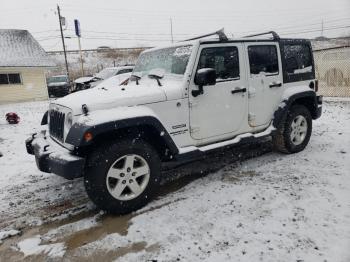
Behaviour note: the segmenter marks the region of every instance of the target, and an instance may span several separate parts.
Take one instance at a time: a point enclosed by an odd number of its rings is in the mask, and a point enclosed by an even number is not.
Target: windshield
[[[65,82],[67,82],[67,77],[65,76],[58,76],[56,77],[52,77],[48,78],[47,82],[50,83]]]
[[[143,76],[149,74],[151,70],[156,69],[161,69],[166,74],[170,74],[183,75],[185,72],[190,55],[192,50],[192,46],[188,45],[186,46],[174,47],[170,48],[160,49],[146,52],[140,55],[133,72]]]
[[[95,77],[102,79],[107,79],[112,76],[116,73],[117,69],[107,68],[105,69],[104,69],[95,75]]]

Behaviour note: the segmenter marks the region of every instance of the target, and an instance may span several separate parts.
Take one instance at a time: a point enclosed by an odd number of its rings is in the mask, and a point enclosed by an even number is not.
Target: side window
[[[279,74],[277,49],[275,45],[253,45],[255,46],[250,46],[248,47],[248,51],[250,70],[250,74],[259,74],[262,72],[269,74]]]
[[[218,82],[222,81],[235,80],[239,79],[240,75],[239,66],[239,62],[238,51],[237,47],[231,47],[222,47],[204,48],[201,52],[200,56],[197,70],[204,68],[212,68],[216,70],[216,77]]]
[[[302,44],[285,44],[284,47],[284,57],[286,64],[286,70],[288,75],[299,74],[304,73],[308,73],[312,72],[312,60],[311,51],[308,45]]]

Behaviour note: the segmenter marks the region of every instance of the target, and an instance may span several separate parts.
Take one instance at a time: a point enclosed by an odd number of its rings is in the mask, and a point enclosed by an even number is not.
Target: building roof
[[[27,30],[5,29],[0,29],[0,67],[54,67],[55,63],[48,57],[45,51],[29,32]]]

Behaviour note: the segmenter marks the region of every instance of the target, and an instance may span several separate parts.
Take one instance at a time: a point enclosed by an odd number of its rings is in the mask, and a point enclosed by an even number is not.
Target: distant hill
[[[344,37],[340,38],[333,38],[329,39],[325,38],[319,38],[312,40],[311,41],[313,48],[313,50],[317,50],[329,48],[344,46],[350,46],[350,37]]]

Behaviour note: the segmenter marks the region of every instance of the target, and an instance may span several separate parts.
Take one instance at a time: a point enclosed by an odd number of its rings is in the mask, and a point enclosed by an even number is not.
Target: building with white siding
[[[4,29],[0,29],[0,104],[16,102],[42,100],[48,99],[48,97],[45,74],[47,69],[55,66],[54,62],[47,56],[45,51],[27,30]]]

